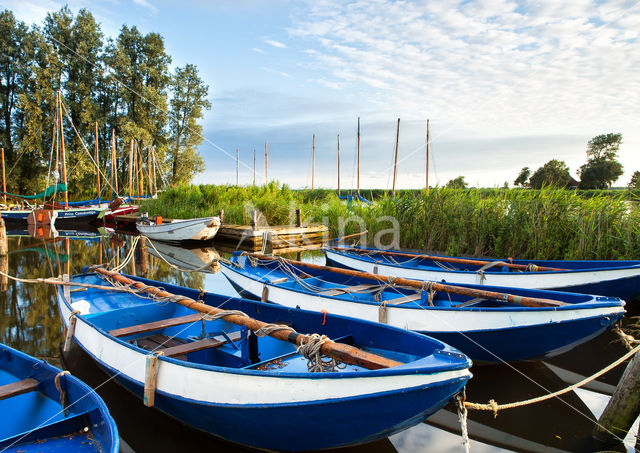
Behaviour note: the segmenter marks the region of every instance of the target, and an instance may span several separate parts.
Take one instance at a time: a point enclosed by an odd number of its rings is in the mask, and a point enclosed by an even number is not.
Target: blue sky
[[[632,172],[640,169],[640,1],[538,1],[529,3],[495,0],[453,2],[316,0],[312,1],[163,1],[141,0],[70,1],[0,0],[0,4],[26,23],[40,23],[47,11],[59,10],[65,3],[75,12],[83,6],[92,12],[107,35],[116,36],[122,24],[135,25],[143,32],[159,32],[175,65],[196,64],[210,89],[211,108],[203,120],[205,141],[200,149],[208,168],[195,182],[235,183],[235,148],[240,148],[241,163],[240,184],[251,183],[254,147],[258,156],[258,181],[264,181],[264,141],[269,143],[269,177],[296,187],[310,186],[312,135],[316,135],[316,186],[336,187],[336,137],[340,135],[342,158],[341,182],[344,189],[354,186],[357,117],[361,117],[361,187],[390,187],[397,118],[401,118],[399,147],[398,188],[424,186],[426,118],[430,118],[432,143],[431,186],[461,175],[473,186],[493,187],[512,182],[524,165],[535,169],[554,158],[566,161],[573,176],[585,159],[586,141],[601,133],[622,132],[624,141],[618,156],[626,171],[616,185],[627,185]]]

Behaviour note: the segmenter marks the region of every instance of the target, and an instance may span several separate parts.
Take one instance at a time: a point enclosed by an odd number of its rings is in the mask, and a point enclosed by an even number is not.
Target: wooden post
[[[315,165],[315,134],[313,134],[312,151],[312,176],[311,189],[314,190],[314,185]]]
[[[0,214],[0,269],[4,274],[8,274],[9,271],[8,266],[8,247],[6,231],[4,220]],[[8,278],[4,275],[0,275],[0,291],[6,291],[8,287]]]
[[[256,150],[254,147],[254,151],[253,168],[253,186],[257,185],[256,184]]]
[[[392,195],[395,196],[395,192],[397,173],[398,148],[399,142],[399,136],[400,118],[398,118],[397,125],[397,130],[396,139],[395,150],[394,165],[393,176]]]
[[[148,156],[147,163],[148,187],[149,195],[152,196],[153,194],[153,190],[152,169],[152,151],[151,153],[152,148],[148,145],[147,152],[147,158]]]
[[[426,140],[426,190],[427,196],[429,193],[429,147],[430,143],[429,124],[429,119],[427,119]]]
[[[4,148],[0,148],[1,152],[2,168],[2,184],[3,198],[3,202],[6,206],[7,201],[6,198],[6,190],[5,169],[5,161]]]
[[[640,413],[640,358],[636,354],[628,364],[612,396],[594,428],[593,437],[599,441],[609,445],[618,444],[625,438],[632,425]]]
[[[60,91],[58,91],[58,100],[59,122],[59,129],[61,150],[62,172],[63,182],[67,187],[66,161],[64,141],[64,133],[62,121],[62,100]],[[66,189],[64,192],[64,201],[65,209],[68,209],[68,192]]]
[[[222,224],[224,221],[224,211],[225,210],[221,209],[219,211],[220,224]]]
[[[152,190],[152,195],[155,195],[157,192],[157,180],[156,161],[157,159],[155,155],[155,146],[152,146],[151,150],[153,158],[152,163],[152,176],[153,174],[152,181],[153,185]]]
[[[131,198],[133,194],[133,148],[134,146],[133,139],[130,139],[130,145],[129,166],[129,197]]]
[[[115,161],[114,157],[115,139],[115,134],[113,130],[112,131],[111,145],[110,156],[110,163],[111,161],[110,170],[110,200],[113,200],[114,178],[114,167]]]
[[[267,143],[265,140],[265,179],[267,185],[268,183],[268,164],[267,147]]]
[[[136,266],[138,271],[138,275],[142,277],[147,277],[149,269],[149,261],[148,252],[146,244],[146,238],[143,236],[141,236],[138,243],[135,253],[135,261],[137,261]]]
[[[8,251],[7,238],[5,224],[4,220],[0,214],[0,256],[7,255]]]
[[[302,216],[301,209],[297,208],[299,209],[296,209],[296,225],[297,227],[301,227],[302,225]]]
[[[95,154],[96,172],[97,184],[98,204],[100,201],[101,195],[100,174],[99,161],[98,138],[98,122],[95,122]]]
[[[360,192],[360,117],[358,117],[357,138],[357,193],[359,196]]]
[[[253,209],[251,215],[251,226],[253,230],[256,230],[258,226],[257,223],[258,223],[257,216],[258,218],[257,210]]]
[[[236,186],[239,186],[239,150],[237,147],[236,152]]]
[[[340,146],[339,133],[337,136],[337,152],[338,150],[337,159],[337,187],[338,195],[340,195]]]

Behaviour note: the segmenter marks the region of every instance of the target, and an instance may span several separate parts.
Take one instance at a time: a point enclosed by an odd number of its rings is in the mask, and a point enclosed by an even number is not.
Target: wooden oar
[[[554,307],[568,305],[565,302],[543,298],[535,298],[490,291],[469,288],[433,282],[429,283],[434,290],[478,298],[497,300],[533,307]],[[325,266],[292,260],[253,253],[251,256],[265,260],[277,260],[281,259],[296,266],[304,267],[356,277],[379,281],[385,283],[389,283],[390,277],[371,273],[339,268]],[[393,278],[394,284],[423,289],[423,282],[419,281],[402,278]]]
[[[402,363],[377,355],[366,352],[349,345],[328,341],[322,345],[321,353],[345,363],[371,369],[389,368],[402,365]],[[118,273],[101,268],[96,268],[95,271],[127,285],[132,285],[154,295],[162,297],[174,297],[175,295],[156,287],[149,286],[130,279]],[[196,301],[187,297],[183,297],[172,301],[191,309],[203,313],[213,315],[225,311],[221,309]],[[240,315],[231,314],[224,317],[224,320],[237,325],[245,326],[249,329],[255,331],[268,324],[258,320]],[[310,336],[287,330],[279,330],[268,334],[269,336],[298,345],[309,341]]]
[[[464,264],[481,266],[493,263],[494,261],[468,259],[453,257],[438,256],[419,254],[413,254],[391,251],[375,250],[371,250],[356,248],[334,247],[329,247],[338,251],[377,255],[392,256],[397,256],[411,258],[416,258],[460,264]],[[508,263],[502,263],[502,265],[510,269],[523,270],[525,271],[530,270],[528,265]],[[538,271],[569,271],[569,269],[554,268],[550,267],[539,266],[535,269]]]

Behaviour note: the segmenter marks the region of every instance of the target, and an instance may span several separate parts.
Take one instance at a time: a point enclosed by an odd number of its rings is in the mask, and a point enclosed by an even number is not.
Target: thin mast
[[[237,147],[236,152],[236,186],[239,186],[239,150]]]
[[[339,133],[337,136],[337,149],[338,153],[337,158],[337,183],[338,195],[340,195],[340,146]]]
[[[99,163],[98,140],[98,123],[96,120],[95,125],[95,156],[96,172],[97,184],[98,202],[100,202],[101,195],[100,176]]]
[[[395,196],[396,189],[395,191],[397,172],[398,148],[399,136],[400,118],[398,118],[397,124],[397,128],[396,141],[395,148],[394,167],[393,176],[392,195]]]
[[[111,143],[110,158],[111,163],[110,168],[110,200],[113,200],[114,176],[114,163],[115,159],[114,158],[115,138],[115,134],[113,130],[112,131]]]
[[[430,142],[429,127],[429,119],[427,119],[426,140],[426,190],[427,196],[429,193],[429,146]]]
[[[313,134],[312,154],[312,180],[311,189],[314,190],[314,185],[315,165],[315,134]]]
[[[4,148],[1,148],[2,169],[2,182],[3,198],[3,202],[6,206],[7,201],[6,200],[6,190],[5,169],[5,161]]]
[[[268,184],[268,164],[267,147],[267,143],[265,140],[265,176],[266,184]]]
[[[357,193],[359,196],[360,192],[360,117],[358,117],[357,139]]]
[[[64,142],[64,134],[62,120],[62,100],[60,91],[58,91],[58,101],[59,123],[59,128],[61,149],[62,171],[63,182],[65,185],[65,190],[68,189],[67,185],[66,162]],[[68,191],[66,190],[64,192],[64,201],[65,209],[68,209]]]
[[[253,168],[253,186],[257,185],[256,184],[256,150],[254,147],[254,151]]]
[[[133,192],[133,149],[134,145],[132,137],[130,140],[129,171],[129,196],[131,199]]]

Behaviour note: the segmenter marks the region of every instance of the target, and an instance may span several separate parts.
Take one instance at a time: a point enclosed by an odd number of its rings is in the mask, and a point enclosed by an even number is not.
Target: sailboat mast
[[[312,176],[311,189],[314,190],[314,186],[315,166],[315,134],[313,134],[312,154]]]
[[[427,119],[426,141],[426,190],[427,196],[429,193],[429,147],[430,143],[429,128],[429,119]]]
[[[337,158],[337,183],[338,195],[340,195],[340,146],[339,133],[337,136],[337,149],[338,153]]]
[[[58,103],[57,101],[59,124],[60,143],[61,149],[62,173],[63,182],[66,188],[67,184],[66,163],[65,151],[64,140],[64,133],[62,121],[62,100],[60,91],[58,91]],[[68,209],[68,192],[66,189],[64,192],[64,200],[65,210]]]
[[[360,117],[358,117],[357,138],[357,193],[359,196],[360,192]]]
[[[392,195],[395,196],[396,191],[395,186],[396,188],[397,168],[398,154],[399,136],[400,118],[398,118],[397,125],[396,142],[395,147],[394,168],[393,172],[393,176]]]
[[[95,122],[95,159],[96,171],[97,185],[98,203],[100,202],[101,194],[100,175],[99,164],[98,141],[98,122]]]

